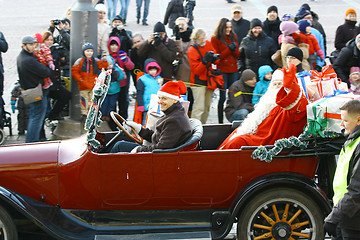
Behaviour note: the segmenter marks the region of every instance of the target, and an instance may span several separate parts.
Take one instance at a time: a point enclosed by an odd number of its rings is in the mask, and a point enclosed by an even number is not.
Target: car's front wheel
[[[288,239],[301,239],[318,240],[323,239],[324,235],[323,228],[323,215],[317,204],[308,196],[296,190],[288,188],[277,188],[268,190],[261,193],[254,197],[251,201],[243,210],[240,214],[237,229],[237,233],[238,239],[246,240],[267,239],[285,240]]]
[[[11,217],[8,213],[4,208],[0,206],[0,240],[17,240],[18,238],[18,236],[16,226],[13,221]]]

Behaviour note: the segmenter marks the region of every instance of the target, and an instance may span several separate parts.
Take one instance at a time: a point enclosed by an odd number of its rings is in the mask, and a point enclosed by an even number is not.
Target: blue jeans
[[[118,106],[119,110],[118,113],[125,119],[129,118],[128,117],[129,96],[129,92],[130,78],[131,74],[130,71],[126,70],[126,73],[128,81],[126,86],[122,87],[118,97]]]
[[[239,76],[238,72],[234,72],[236,73],[223,73],[224,85],[225,86],[221,89],[220,89],[219,93],[218,110],[218,115],[219,123],[223,123],[223,112],[224,104],[226,100],[226,89],[228,89],[234,82],[238,80]]]
[[[100,111],[101,109],[102,116],[110,117],[110,112],[112,111],[116,111],[116,106],[119,93],[115,93],[117,94],[107,95],[105,98],[103,102]]]
[[[240,109],[235,112],[233,114],[228,120],[230,121],[228,122],[232,122],[236,120],[244,120],[247,116],[249,113],[250,112],[246,109]]]
[[[138,146],[141,146],[138,144],[133,142],[129,142],[125,141],[122,140],[122,141],[117,142],[111,150],[110,153],[125,152],[131,152],[131,150]]]
[[[120,0],[121,8],[120,12],[120,16],[125,20],[123,21],[126,21],[128,8],[129,6],[130,0]]]
[[[142,22],[145,23],[147,22],[147,18],[149,10],[150,0],[136,0],[137,10],[137,19],[140,19],[141,17],[141,9],[143,1],[144,3],[144,7],[143,18]]]
[[[108,18],[111,22],[112,20],[115,16],[116,14],[116,10],[117,4],[119,0],[107,0],[108,8]]]
[[[40,140],[40,132],[42,127],[43,121],[44,121],[47,109],[47,97],[44,97],[42,100],[32,103],[29,104],[30,107],[28,124],[27,129],[26,139],[26,143],[37,142]]]

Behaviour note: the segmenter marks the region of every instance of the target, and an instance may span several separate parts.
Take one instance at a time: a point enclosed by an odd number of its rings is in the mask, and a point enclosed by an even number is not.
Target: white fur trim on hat
[[[175,100],[179,100],[181,98],[179,96],[173,95],[166,92],[160,91],[158,91],[157,95],[159,95],[167,97]]]

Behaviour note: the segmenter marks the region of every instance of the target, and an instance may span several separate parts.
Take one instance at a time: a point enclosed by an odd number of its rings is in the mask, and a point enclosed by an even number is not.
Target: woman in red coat
[[[289,69],[283,68],[284,75],[283,84],[276,96],[276,106],[270,111],[268,117],[261,122],[258,127],[256,133],[243,135],[236,130],[222,143],[219,149],[239,149],[243,146],[250,146],[269,145],[274,144],[275,141],[282,138],[287,138],[291,136],[297,136],[302,132],[307,120],[306,105],[307,107],[308,102],[297,82],[296,73],[296,65],[290,64]]]
[[[218,26],[215,30],[213,37],[211,39],[211,43],[216,53],[220,54],[220,59],[218,67],[223,74],[224,83],[224,87],[220,91],[220,96],[218,104],[218,117],[219,123],[223,123],[223,115],[224,105],[226,98],[226,91],[233,83],[239,79],[238,69],[237,64],[237,60],[240,55],[239,48],[239,44],[237,40],[237,36],[234,31],[230,20],[226,18],[222,18],[219,22]]]

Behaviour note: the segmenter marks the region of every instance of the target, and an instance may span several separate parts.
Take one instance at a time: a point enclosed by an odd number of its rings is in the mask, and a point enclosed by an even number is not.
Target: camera
[[[155,32],[154,34],[153,32],[154,39],[161,39],[161,34],[159,32]]]
[[[63,24],[64,22],[64,20],[56,19],[52,20],[51,20],[54,24],[55,25],[59,25],[61,21]]]
[[[211,55],[211,58],[210,62],[213,63],[218,60],[220,60],[220,54],[216,54],[212,51],[207,52]]]

